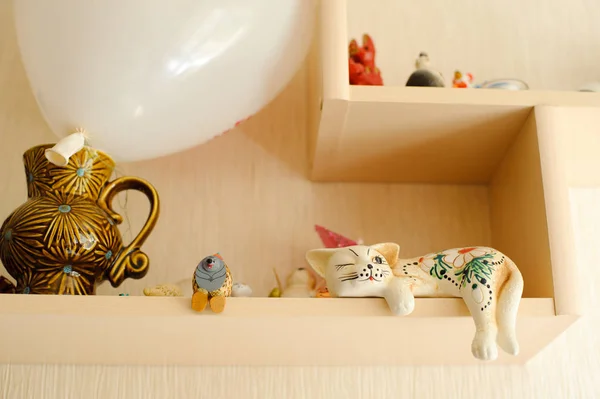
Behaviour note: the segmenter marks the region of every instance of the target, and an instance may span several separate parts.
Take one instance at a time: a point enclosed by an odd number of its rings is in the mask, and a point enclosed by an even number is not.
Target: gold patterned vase
[[[0,277],[0,290],[5,293],[44,294],[69,294],[90,295],[95,293],[96,283],[108,279],[113,287],[119,286],[125,278],[142,278],[148,272],[149,258],[140,249],[156,224],[159,213],[159,199],[155,188],[144,180],[133,177],[121,177],[109,182],[115,166],[114,161],[106,154],[86,146],[69,158],[67,166],[57,166],[46,159],[44,151],[53,145],[42,145],[30,149],[24,153],[24,161],[28,192],[28,200],[7,217],[0,230],[0,260],[8,272],[17,282],[16,288],[7,278]],[[119,192],[130,189],[137,190],[145,194],[150,202],[150,211],[148,219],[139,234],[128,246],[124,247],[117,225],[122,222],[122,217],[112,209],[112,200]]]

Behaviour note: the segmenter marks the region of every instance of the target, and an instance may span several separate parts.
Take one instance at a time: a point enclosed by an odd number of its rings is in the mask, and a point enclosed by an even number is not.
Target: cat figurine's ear
[[[371,245],[371,249],[372,248],[384,256],[391,268],[395,265],[398,260],[400,248],[398,244],[389,242],[387,243],[382,243]]]
[[[311,250],[306,253],[306,259],[309,264],[315,271],[321,277],[325,278],[325,274],[326,268],[330,258],[338,248],[325,248],[323,249],[317,249]]]

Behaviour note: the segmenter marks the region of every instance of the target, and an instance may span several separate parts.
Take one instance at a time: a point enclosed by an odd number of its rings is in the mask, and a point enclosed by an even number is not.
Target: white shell
[[[231,296],[234,297],[250,297],[252,294],[252,290],[250,286],[240,283],[234,283],[232,287],[232,291]]]
[[[81,132],[76,132],[62,139],[51,148],[45,150],[45,155],[48,161],[58,166],[66,166],[68,163],[71,156],[81,150],[85,144],[85,135]]]

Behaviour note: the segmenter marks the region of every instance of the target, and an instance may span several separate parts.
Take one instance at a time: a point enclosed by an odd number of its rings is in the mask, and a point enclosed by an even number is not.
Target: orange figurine
[[[471,73],[468,73],[464,75],[459,71],[457,69],[454,74],[453,85],[454,88],[470,88],[473,82],[473,77]]]

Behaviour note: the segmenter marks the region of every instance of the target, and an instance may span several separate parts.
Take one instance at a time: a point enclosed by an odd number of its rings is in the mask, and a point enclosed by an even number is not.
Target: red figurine
[[[375,56],[376,52],[374,43],[372,39],[368,34],[363,34],[363,44],[361,48],[355,39],[351,40],[348,47],[349,57],[349,83],[352,85],[383,85],[383,83],[380,71],[375,62]]]
[[[315,225],[315,229],[321,239],[322,243],[327,248],[340,248],[350,246],[358,245],[357,241],[352,240],[319,225]]]

